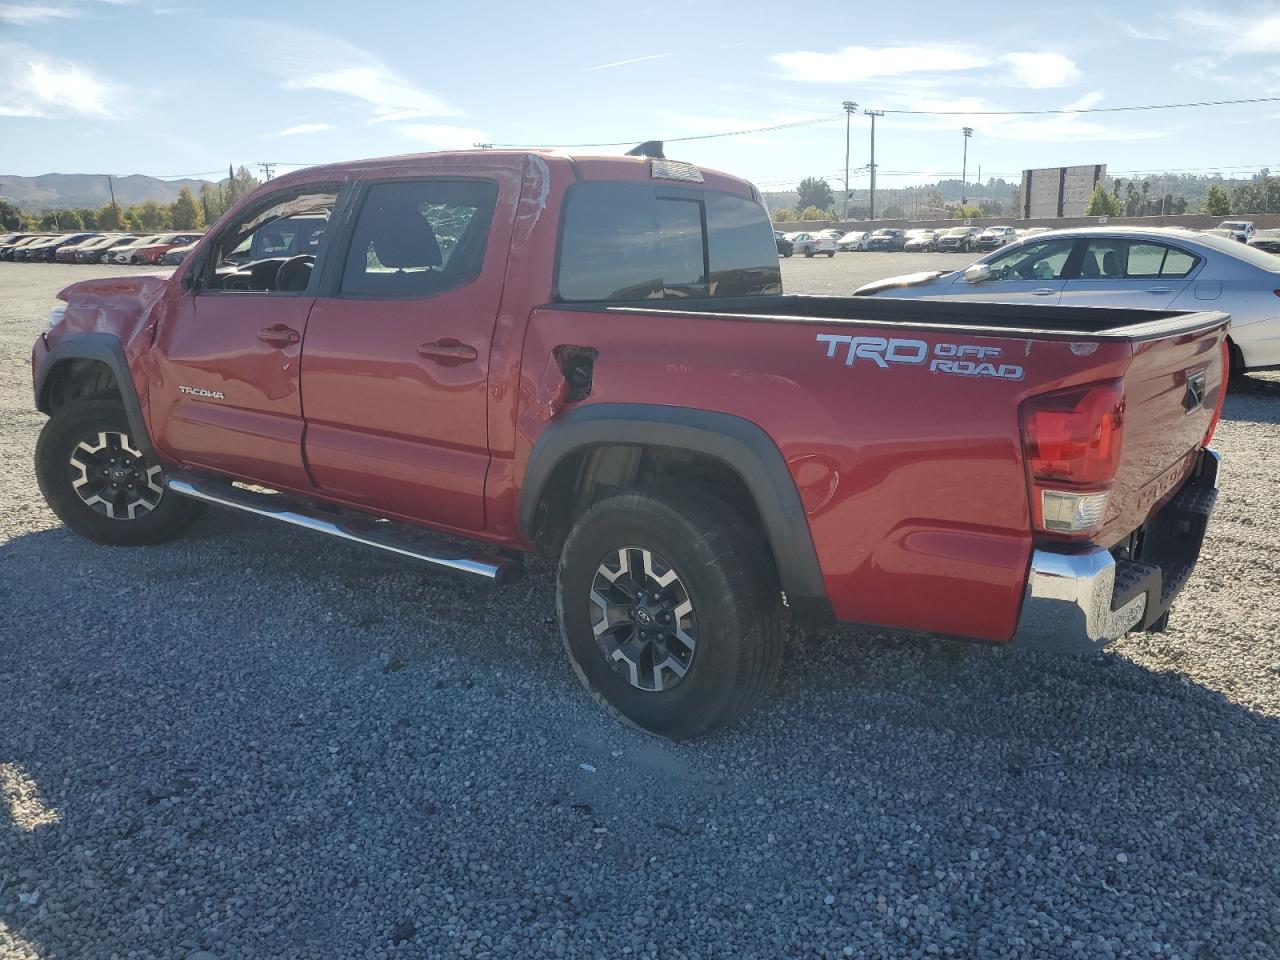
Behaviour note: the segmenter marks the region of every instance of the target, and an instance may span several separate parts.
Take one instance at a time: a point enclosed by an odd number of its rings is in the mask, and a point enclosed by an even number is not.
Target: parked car
[[[151,275],[85,281],[68,287],[32,351],[36,405],[48,418],[34,451],[40,490],[60,520],[87,539],[123,546],[176,538],[211,503],[500,584],[519,578],[524,554],[544,555],[555,572],[560,629],[576,675],[597,699],[633,725],[668,738],[694,737],[735,721],[767,692],[783,658],[783,606],[800,627],[847,622],[1091,650],[1132,630],[1159,630],[1195,562],[1214,502],[1217,456],[1207,448],[1224,394],[1226,314],[1079,310],[784,295],[767,215],[747,181],[671,160],[482,151],[417,155],[296,171],[264,183],[167,278]],[[317,253],[228,265],[224,256],[282,212],[338,199],[349,208],[340,246],[324,234]],[[103,601],[146,615],[151,601],[110,582]],[[375,587],[385,578],[356,564],[347,581]],[[649,223],[681,216],[684,229],[655,237]],[[289,543],[277,561],[306,560]],[[1186,391],[1151,387],[1186,380]]]
[[[830,258],[835,256],[837,249],[837,241],[827,236],[820,236],[814,233],[802,232],[790,234],[788,238],[792,243],[795,252],[811,258],[817,254],[825,254]]]
[[[112,252],[120,247],[135,243],[139,238],[133,234],[115,235],[108,240],[97,245],[82,247],[76,254],[76,262],[85,263],[100,263],[106,261]]]
[[[1010,226],[991,226],[981,231],[976,238],[976,249],[981,250],[990,250],[999,248],[1015,241],[1017,237],[1015,229]]]
[[[133,253],[140,248],[160,241],[161,234],[137,237],[130,244],[122,244],[111,249],[104,259],[104,262],[127,264],[132,262]]]
[[[832,239],[838,242],[845,232],[837,228],[828,228],[816,232],[817,237],[818,236]]]
[[[15,252],[21,247],[45,239],[48,235],[36,234],[20,234],[0,245],[0,260],[7,260],[11,261],[15,259]]]
[[[903,248],[907,252],[934,252],[937,248],[937,239],[939,235],[937,231],[930,229],[915,229],[907,232]]]
[[[92,245],[107,239],[106,235],[100,233],[91,235],[78,243],[65,244],[57,248],[52,259],[58,262],[75,262],[75,254],[88,245]]]
[[[159,261],[161,265],[176,265],[182,263],[185,258],[197,245],[197,241],[188,244],[173,246],[162,254]]]
[[[140,246],[133,246],[130,256],[130,263],[141,264],[151,264],[158,263],[162,255],[171,248],[177,246],[184,246],[197,242],[202,235],[201,233],[175,233],[162,235],[153,242]]]
[[[867,243],[870,237],[870,233],[866,231],[853,230],[843,234],[837,242],[837,249],[840,251],[865,251],[867,248]]]
[[[1248,242],[1251,247],[1273,254],[1280,254],[1280,229],[1270,229],[1256,232]]]
[[[64,246],[76,244],[96,235],[90,232],[81,232],[72,234],[57,235],[37,244],[33,244],[20,250],[18,254],[24,262],[52,262],[58,250]]]
[[[868,239],[866,248],[871,251],[885,251],[892,252],[905,250],[905,234],[902,229],[894,228],[881,228],[874,231]]]
[[[977,239],[982,230],[974,226],[960,226],[949,229],[938,238],[937,249],[941,252],[971,252],[977,249]]]
[[[980,258],[965,270],[914,274],[875,282],[858,289],[857,294],[940,299],[1195,311],[1216,308],[1232,315],[1228,354],[1233,374],[1280,367],[1280,258],[1237,241],[1191,230],[1106,227],[1069,229],[1025,239]]]
[[[1220,223],[1216,229],[1230,231],[1232,237],[1238,241],[1247,243],[1253,236],[1255,232],[1254,223],[1250,221],[1228,220]]]

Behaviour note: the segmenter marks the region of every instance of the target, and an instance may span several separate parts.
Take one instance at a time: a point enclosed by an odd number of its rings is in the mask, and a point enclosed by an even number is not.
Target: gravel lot
[[[37,495],[30,455],[42,418],[31,410],[29,349],[58,288],[94,268],[1,264],[0,269],[0,958],[638,957],[1082,957],[1274,958],[1280,954],[1280,511],[1280,378],[1256,377],[1228,401],[1219,436],[1224,486],[1201,564],[1163,636],[1136,635],[1087,661],[870,632],[794,637],[782,684],[773,701],[721,736],[673,747],[614,723],[580,689],[561,652],[545,570],[502,592],[247,517],[212,510],[182,542],[138,551],[97,547],[62,530]],[[869,278],[958,258],[844,253],[835,260],[785,261],[791,290],[846,292]]]

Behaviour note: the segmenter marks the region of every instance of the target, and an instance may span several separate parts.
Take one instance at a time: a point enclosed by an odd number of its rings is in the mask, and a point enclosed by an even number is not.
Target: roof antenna
[[[651,140],[640,144],[627,152],[625,156],[631,156],[644,157],[656,159],[666,159],[663,150],[663,141],[659,140]]]

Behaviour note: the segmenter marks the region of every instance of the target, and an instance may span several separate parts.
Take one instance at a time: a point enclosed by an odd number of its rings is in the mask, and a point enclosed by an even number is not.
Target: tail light
[[[1103,523],[1111,486],[1120,466],[1125,402],[1123,382],[1114,380],[1032,397],[1023,403],[1021,413],[1023,440],[1031,497],[1033,526],[1040,531],[1057,534],[1081,536],[1095,532]]]
[[[1230,347],[1228,341],[1224,338],[1222,342],[1222,370],[1217,399],[1210,423],[1203,440],[1203,446],[1208,447],[1210,444],[1220,419],[1227,391],[1230,372]]]

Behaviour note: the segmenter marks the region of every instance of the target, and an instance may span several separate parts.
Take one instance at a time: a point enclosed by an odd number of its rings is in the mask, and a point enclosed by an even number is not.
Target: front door
[[[1026,243],[1006,249],[982,261],[991,268],[990,277],[978,282],[967,282],[961,272],[947,290],[947,298],[989,302],[1057,304],[1063,288],[1065,272],[1075,241],[1070,238]]]
[[[1162,243],[1142,239],[1097,237],[1086,241],[1079,267],[1074,277],[1065,283],[1061,303],[1065,305],[1160,309],[1168,307],[1189,283],[1188,278],[1198,263],[1198,257],[1184,250]]]
[[[308,316],[315,299],[308,258],[296,258],[280,277],[286,258],[270,258],[233,267],[222,259],[245,238],[302,202],[326,218],[336,202],[336,187],[314,185],[268,196],[212,240],[213,254],[192,265],[195,272],[181,294],[160,311],[153,355],[158,368],[148,398],[157,446],[183,463],[284,488],[306,489],[311,486],[303,465],[299,365]]]
[[[375,181],[364,188],[342,266],[332,288],[316,301],[309,318],[303,350],[303,408],[306,421],[305,454],[311,477],[322,492],[373,510],[467,532],[484,529],[484,483],[489,461],[486,418],[489,351],[502,294],[507,254],[521,185],[521,171],[494,166],[477,173],[477,167],[436,167],[429,178]]]

